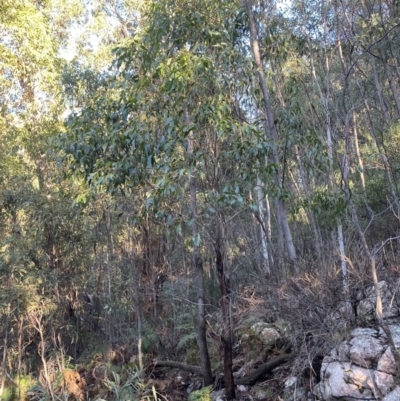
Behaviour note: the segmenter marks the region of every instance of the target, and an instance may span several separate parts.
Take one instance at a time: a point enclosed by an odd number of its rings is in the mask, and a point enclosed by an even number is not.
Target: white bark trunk
[[[263,272],[269,276],[270,272],[268,245],[267,231],[265,225],[264,206],[262,184],[260,177],[257,177],[256,195],[257,199],[258,210],[259,214],[262,224],[260,224],[260,230],[262,249]]]
[[[252,9],[252,5],[250,0],[245,0],[246,8],[249,20],[250,36],[250,42],[253,55],[257,69],[257,74],[259,83],[263,96],[264,107],[265,117],[266,115],[265,128],[266,134],[269,140],[270,140],[272,160],[278,167],[280,163],[277,145],[279,137],[275,123],[275,120],[269,93],[266,83],[260,53],[256,26]],[[277,214],[283,234],[290,263],[294,271],[297,272],[297,257],[288,221],[286,206],[282,199],[276,198]],[[282,185],[279,172],[276,172],[274,179],[275,184],[279,189]]]

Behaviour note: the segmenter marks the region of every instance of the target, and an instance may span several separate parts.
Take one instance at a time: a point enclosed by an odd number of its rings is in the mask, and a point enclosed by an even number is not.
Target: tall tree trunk
[[[8,348],[8,339],[9,325],[9,321],[11,317],[11,305],[12,304],[8,303],[7,308],[7,312],[5,318],[4,332],[3,345],[3,355],[1,367],[1,371],[0,392],[0,397],[4,393],[6,380],[7,376],[7,360],[8,354],[7,356]]]
[[[392,197],[392,201],[395,206],[397,210],[396,212],[397,216],[400,216],[400,206],[397,187],[393,178],[392,170],[389,165],[386,153],[384,148],[380,142],[378,138],[372,118],[369,106],[366,98],[364,101],[369,122],[370,122],[371,132],[383,166],[385,171],[389,186]]]
[[[380,290],[378,277],[377,274],[375,254],[371,252],[370,248],[367,242],[365,234],[360,225],[354,203],[353,203],[347,181],[343,184],[345,185],[346,198],[348,202],[354,225],[359,236],[365,253],[368,259],[370,267],[370,271],[374,287],[376,299],[375,311],[375,315],[378,323],[385,333],[387,337],[389,345],[395,360],[396,370],[396,375],[394,378],[396,384],[400,384],[400,355],[397,349],[391,332],[383,317],[382,295]]]
[[[326,96],[324,96],[315,71],[314,63],[312,53],[310,61],[311,65],[311,74],[317,88],[325,113],[326,134],[328,161],[329,164],[328,169],[328,181],[327,185],[331,190],[334,186],[333,163],[333,145],[331,125],[331,118],[329,108],[329,103],[330,89],[331,85],[329,79],[329,72],[330,70],[328,57],[325,55],[326,81]],[[347,263],[347,259],[345,253],[345,249],[342,223],[340,218],[337,218],[337,227],[336,225],[339,252],[340,256],[342,277],[343,292],[346,300],[346,309],[350,315],[350,306],[350,296]],[[310,48],[311,53],[312,51],[312,47],[311,38],[307,37]],[[327,31],[326,21],[324,21],[325,36]],[[343,67],[343,61],[341,58],[342,65]]]
[[[266,221],[264,211],[264,197],[261,180],[258,176],[257,178],[256,196],[257,202],[258,210],[260,221],[260,231],[262,250],[262,267],[263,271],[266,275],[270,275],[269,253],[268,250],[268,233],[266,225]]]
[[[245,0],[246,8],[249,20],[250,36],[251,47],[257,70],[258,81],[263,95],[264,109],[266,118],[265,129],[267,137],[271,142],[272,160],[278,167],[280,163],[278,151],[278,135],[272,105],[270,100],[270,96],[263,70],[259,47],[256,25],[253,13],[251,0]],[[287,216],[286,204],[281,198],[277,197],[276,200],[277,213],[281,228],[284,234],[286,248],[292,269],[296,272],[298,271],[297,264],[297,257]],[[274,181],[277,188],[281,188],[282,186],[279,172],[274,175]]]
[[[262,269],[265,275],[269,276],[271,271],[270,270],[270,256],[268,248],[271,237],[270,214],[269,203],[268,196],[264,196],[263,189],[263,183],[259,175],[257,175],[257,182],[255,190],[255,194],[257,203],[259,220],[261,243],[262,250],[261,263]],[[257,121],[259,117],[258,109],[255,99],[253,103],[254,115],[255,117],[253,122]],[[264,207],[264,200],[265,198],[266,207]],[[267,157],[265,163],[267,166]]]
[[[198,320],[198,334],[197,341],[199,349],[202,371],[203,373],[204,385],[210,385],[212,382],[212,377],[211,366],[206,338],[205,304],[204,299],[204,279],[203,262],[201,257],[200,248],[197,240],[199,235],[197,221],[197,189],[195,172],[193,167],[191,167],[189,176],[190,198],[190,214],[193,242],[193,258],[197,279],[197,298]],[[189,159],[192,157],[194,150],[193,132],[190,132],[188,138],[188,147],[187,152]],[[185,113],[185,118],[187,126],[191,125],[188,113]]]
[[[300,156],[299,148],[297,144],[294,147],[294,154],[296,162],[298,169],[298,185],[300,189],[299,194],[308,198],[310,194],[306,180],[306,176]],[[309,208],[305,209],[306,216],[314,236],[314,243],[316,254],[320,257],[322,254],[322,242],[320,234],[314,218],[313,211]],[[278,75],[275,67],[273,75],[276,93],[282,108],[286,109],[286,104],[279,84]],[[297,186],[296,182],[293,183]],[[272,60],[271,62],[272,66],[273,64]]]
[[[224,351],[224,368],[225,390],[227,401],[235,400],[235,391],[232,367],[233,365],[233,359],[232,330],[230,322],[230,279],[227,273],[225,249],[225,234],[223,217],[218,214],[217,216],[216,229],[215,247],[216,257],[216,265],[221,293],[222,325],[222,339]]]
[[[141,276],[142,270],[137,266],[136,261],[136,252],[134,248],[133,241],[133,237],[131,227],[129,223],[129,219],[127,219],[128,247],[129,258],[131,262],[131,267],[133,271],[134,279],[133,289],[134,293],[133,299],[134,299],[135,310],[137,330],[137,344],[138,358],[139,368],[141,372],[143,369],[143,364],[142,341],[142,318],[140,300],[140,292]]]
[[[373,213],[368,203],[366,188],[364,169],[364,166],[359,147],[359,143],[357,125],[356,113],[353,108],[352,113],[353,134],[354,138],[354,145],[357,161],[362,190],[363,194],[364,202],[366,208],[367,218],[372,220]]]
[[[370,58],[373,70],[373,74],[374,82],[379,101],[381,108],[381,110],[384,116],[384,117],[385,122],[388,118],[388,110],[383,97],[383,93],[381,84],[379,80],[378,73],[376,68],[375,61],[373,57]]]
[[[384,58],[384,54],[382,50],[382,48],[380,52],[381,56],[382,62],[384,65],[386,76],[389,82],[392,93],[395,101],[396,107],[397,116],[400,117],[400,99],[395,80],[389,66],[387,62]]]

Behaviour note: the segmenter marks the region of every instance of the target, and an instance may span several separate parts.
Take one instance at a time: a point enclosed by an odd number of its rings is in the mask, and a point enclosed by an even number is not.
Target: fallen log
[[[282,354],[269,361],[265,363],[249,374],[241,378],[234,379],[234,385],[254,385],[259,378],[273,370],[276,367],[293,358],[297,355],[297,352],[293,352],[289,354]],[[202,376],[204,376],[200,367],[195,365],[191,365],[184,363],[172,361],[155,361],[147,370],[151,367],[166,367],[175,368]]]
[[[150,366],[157,367],[165,367],[176,368],[185,371],[203,376],[203,373],[200,367],[195,365],[191,365],[184,363],[172,361],[156,361]]]
[[[282,354],[267,362],[262,365],[251,373],[241,378],[235,379],[234,382],[235,385],[254,385],[259,378],[273,370],[276,367],[293,358],[297,355],[297,351],[289,354]]]

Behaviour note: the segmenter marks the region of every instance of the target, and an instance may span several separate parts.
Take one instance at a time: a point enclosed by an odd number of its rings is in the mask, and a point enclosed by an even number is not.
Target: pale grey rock
[[[338,361],[337,351],[335,348],[335,352],[336,351],[334,355],[332,355],[332,353],[324,357],[323,362],[324,365]]]
[[[389,286],[386,281],[380,281],[379,285],[382,297],[383,311],[383,317],[386,319],[400,316],[400,312],[395,302],[395,298],[394,296],[397,292],[399,287],[398,282],[393,285]],[[373,315],[374,313],[376,303],[376,299],[374,286],[370,286],[365,292],[364,298],[360,292],[357,297],[360,300],[357,309],[358,316],[364,316]]]
[[[333,397],[340,398],[360,398],[361,396],[360,387],[362,390],[362,395],[364,399],[369,400],[374,398],[370,385],[372,382],[367,369],[356,367],[357,370],[356,375],[352,374],[351,363],[332,362],[327,365],[322,367],[323,379],[318,387],[319,397],[326,401],[332,400]]]
[[[210,400],[213,401],[224,401],[225,397],[225,391],[226,390],[222,389],[217,391],[212,391],[210,394]]]
[[[332,401],[337,399],[346,400],[374,400],[379,399],[389,393],[394,383],[392,375],[361,367],[349,362],[341,362],[337,361],[326,364],[323,363],[321,372],[322,376],[322,381],[314,387],[314,394],[320,399],[326,401]]]
[[[364,328],[356,328],[351,333],[351,341],[344,341],[338,345],[324,358],[321,369],[321,382],[314,386],[313,394],[321,401],[349,401],[359,400],[400,401],[400,386],[393,390],[396,367],[393,355],[389,346],[387,338],[382,329]],[[396,348],[400,350],[400,315],[398,306],[400,299],[396,300],[396,296],[400,293],[400,280],[389,284],[384,281],[379,282],[379,286],[381,291],[384,317],[392,335]],[[376,300],[374,287],[372,286],[356,296],[359,301],[358,310],[359,316],[374,314]]]
[[[263,322],[256,322],[258,323],[254,323],[251,327],[250,330],[254,332],[255,334],[259,334],[264,328],[269,327],[267,323]]]
[[[344,362],[350,362],[350,353],[351,345],[347,342],[343,342],[339,344],[337,348],[337,357],[339,361]]]
[[[260,336],[260,338],[265,345],[271,345],[281,338],[281,336],[277,330],[275,328],[271,327],[266,323],[262,322],[257,322],[259,323],[256,323],[251,326],[251,330],[255,334]]]
[[[388,325],[390,331],[392,335],[394,343],[396,348],[400,348],[400,325],[391,324],[393,325]]]
[[[262,330],[261,334],[262,340],[265,343],[263,344],[269,345],[273,344],[278,340],[281,338],[281,337],[277,330],[273,328],[266,328]]]
[[[339,399],[348,400],[352,399],[373,400],[380,399],[384,396],[389,393],[394,384],[392,375],[360,367],[347,362],[334,362],[322,367],[323,371],[323,380],[314,387],[314,394],[322,400],[329,401]]]
[[[367,335],[361,335],[353,338],[350,342],[351,347],[350,350],[350,358],[352,362],[359,366],[369,368],[379,360],[384,351],[384,348],[381,343],[377,338]]]
[[[357,328],[353,330],[352,329],[351,335],[352,337],[363,336],[371,336],[373,337],[378,336],[379,333],[378,330],[371,328]]]
[[[397,387],[384,397],[382,401],[399,401],[400,399],[400,386],[397,386]]]
[[[396,373],[396,367],[394,357],[390,348],[389,346],[381,357],[378,362],[377,369],[378,371],[393,375],[394,374]]]
[[[297,377],[291,376],[287,378],[285,382],[285,388],[289,388],[292,387],[297,384],[297,379],[298,381]]]
[[[357,315],[360,316],[364,317],[369,315],[373,315],[375,306],[376,300],[373,296],[372,298],[369,298],[362,300],[358,303],[357,310]]]
[[[325,382],[319,382],[319,383],[315,385],[313,389],[313,393],[316,397],[319,400],[323,400],[325,396]]]
[[[400,314],[399,308],[394,306],[390,307],[388,307],[384,312],[384,318],[391,318],[398,317]]]
[[[380,392],[380,394],[384,396],[389,393],[392,388],[393,388],[394,382],[393,375],[382,372],[376,371],[374,373],[375,383]]]

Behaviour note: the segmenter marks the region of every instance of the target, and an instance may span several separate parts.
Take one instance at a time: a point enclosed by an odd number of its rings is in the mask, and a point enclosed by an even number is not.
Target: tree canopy
[[[283,322],[293,331],[293,342],[284,349],[297,348],[296,352],[277,358],[283,362],[308,347],[311,333],[318,332],[322,340],[314,344],[318,356],[332,343],[332,326],[319,324],[321,314],[341,314],[344,328],[358,321],[353,309],[359,293],[374,284],[377,301],[375,318],[385,332],[378,280],[398,277],[399,199],[400,93],[399,43],[400,13],[399,2],[294,0],[283,5],[274,1],[150,0],[70,0],[3,0],[0,5],[0,314],[0,399],[12,400],[16,390],[38,384],[34,389],[53,401],[66,389],[65,371],[90,371],[96,354],[115,365],[137,358],[137,377],[106,367],[101,385],[92,375],[92,399],[101,399],[107,391],[119,392],[123,376],[138,399],[157,396],[131,384],[143,381],[154,354],[168,367],[188,369],[210,385],[216,372],[223,372],[227,400],[235,398],[233,363],[249,308],[255,317],[270,322]],[[304,294],[304,302],[289,314],[290,304],[298,292]],[[75,398],[83,399],[84,383],[77,389],[66,388]],[[298,377],[310,372],[300,362],[292,368]]]

